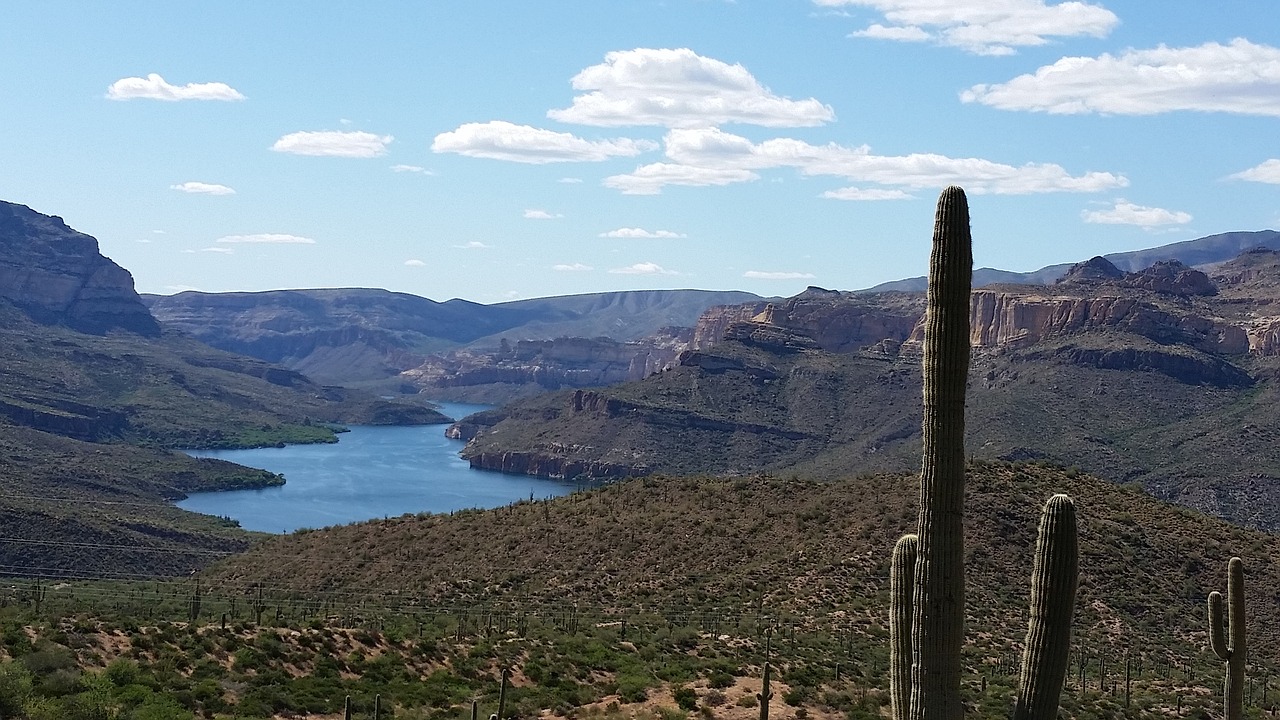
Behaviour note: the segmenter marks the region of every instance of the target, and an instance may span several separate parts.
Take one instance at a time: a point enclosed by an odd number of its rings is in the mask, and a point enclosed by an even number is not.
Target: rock
[[[160,328],[135,291],[131,273],[100,254],[96,239],[71,229],[58,217],[44,215],[22,205],[0,201],[0,296],[8,300],[42,324],[63,325],[86,333],[103,334],[111,330],[123,330],[151,337],[160,335]]]
[[[1094,283],[1118,280],[1124,277],[1126,274],[1105,258],[1100,256],[1095,256],[1089,260],[1073,265],[1062,278],[1058,279],[1055,284],[1079,284]]]
[[[1143,289],[1159,293],[1186,296],[1205,296],[1217,294],[1218,289],[1205,273],[1191,268],[1175,260],[1156,263],[1148,268],[1125,276],[1119,284],[1124,287]]]

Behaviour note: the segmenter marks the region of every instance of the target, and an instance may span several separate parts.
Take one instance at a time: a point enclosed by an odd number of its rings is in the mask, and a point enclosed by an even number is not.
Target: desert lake
[[[474,470],[457,455],[465,443],[444,437],[447,424],[403,427],[352,426],[337,443],[237,450],[191,451],[190,455],[219,458],[285,475],[286,484],[280,487],[194,494],[176,504],[191,511],[233,518],[247,530],[281,533],[421,512],[441,513],[470,508],[493,508],[531,497],[539,499],[571,493],[577,484],[540,478]],[[487,407],[441,402],[441,412],[458,419]]]

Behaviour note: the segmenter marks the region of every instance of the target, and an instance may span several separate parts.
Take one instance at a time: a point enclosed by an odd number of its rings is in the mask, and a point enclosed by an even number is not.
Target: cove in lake
[[[474,470],[457,455],[465,443],[444,437],[446,424],[408,427],[352,426],[336,443],[239,450],[189,451],[192,456],[218,458],[285,475],[286,485],[264,489],[195,493],[176,505],[195,512],[234,518],[244,529],[276,533],[424,512],[440,513],[464,509],[501,507],[515,501],[564,495],[576,490],[577,484],[534,477]],[[457,419],[488,407],[453,403],[440,403],[442,413]]]

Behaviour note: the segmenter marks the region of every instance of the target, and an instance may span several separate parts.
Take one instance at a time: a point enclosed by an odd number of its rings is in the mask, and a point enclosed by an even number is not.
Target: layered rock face
[[[92,237],[69,228],[60,218],[41,214],[23,205],[0,202],[0,295],[22,309],[39,323],[64,325],[83,332],[99,334],[118,329],[149,336],[159,335],[160,328],[135,291],[130,273],[99,253],[97,241]]]

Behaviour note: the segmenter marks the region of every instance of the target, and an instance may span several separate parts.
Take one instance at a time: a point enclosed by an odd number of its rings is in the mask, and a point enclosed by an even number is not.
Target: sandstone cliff
[[[22,309],[39,323],[64,325],[83,332],[99,334],[118,329],[149,336],[159,335],[159,326],[136,294],[131,273],[100,254],[95,238],[71,229],[58,217],[44,215],[22,205],[0,201],[0,296]]]

